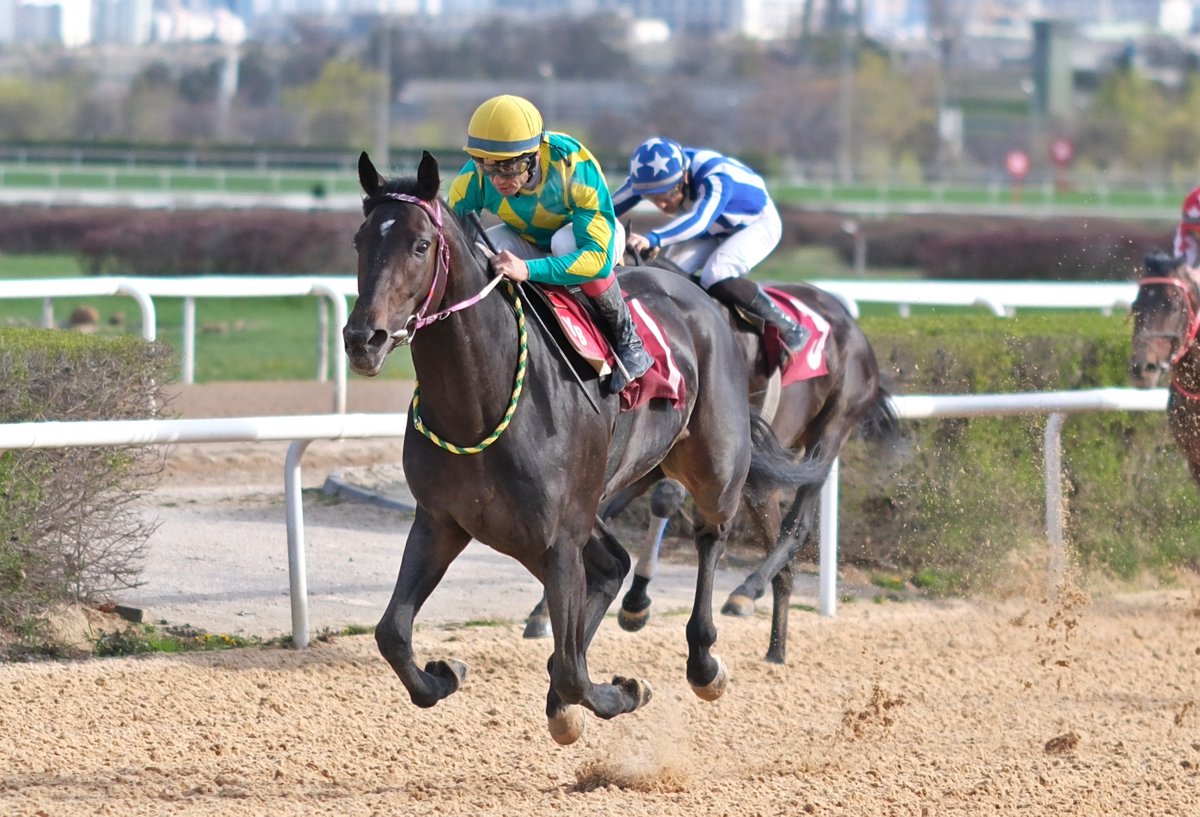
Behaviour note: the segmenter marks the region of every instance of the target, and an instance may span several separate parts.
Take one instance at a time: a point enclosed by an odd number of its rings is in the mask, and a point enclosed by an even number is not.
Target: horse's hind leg
[[[400,570],[389,604],[375,631],[378,648],[406,687],[414,704],[423,707],[430,707],[457,690],[466,673],[466,666],[460,662],[440,660],[427,662],[423,671],[414,664],[412,634],[416,612],[440,581],[448,567],[470,540],[468,534],[460,529],[435,526],[425,512],[419,507],[405,547]]]
[[[687,662],[687,678],[696,696],[708,701],[716,700],[724,693],[728,680],[728,674],[723,661],[711,652],[717,637],[712,611],[712,595],[717,562],[723,552],[729,529],[729,523],[714,525],[703,523],[698,518],[695,536],[698,556],[698,573],[693,609],[686,628],[689,650]]]
[[[790,563],[786,563],[772,578],[773,601],[772,624],[769,645],[765,660],[771,663],[785,664],[790,600],[793,588],[793,573]]]
[[[629,589],[623,597],[618,619],[620,626],[627,631],[633,632],[642,629],[648,621],[651,602],[648,592],[648,587],[655,574],[659,553],[666,527],[670,517],[680,506],[686,496],[686,491],[680,483],[671,479],[664,479],[657,483],[652,493],[650,501],[651,521],[643,550],[638,554],[633,578]]]
[[[605,719],[636,709],[650,700],[651,690],[646,682],[618,677],[610,684],[593,684],[588,675],[585,652],[619,590],[630,565],[628,554],[602,522],[598,522],[581,555],[578,551],[565,552],[560,548],[551,551],[546,577],[546,596],[553,625],[555,649],[548,663],[551,684],[547,697],[546,711],[551,735],[559,744],[573,743],[582,732],[583,722],[577,704],[581,704]],[[577,589],[581,584],[583,588],[582,599]]]

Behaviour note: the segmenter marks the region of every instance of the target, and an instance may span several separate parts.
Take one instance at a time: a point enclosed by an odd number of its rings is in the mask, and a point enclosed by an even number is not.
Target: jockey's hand
[[[524,281],[529,279],[529,271],[525,261],[508,250],[502,250],[491,259],[491,265],[495,272],[515,281]]]
[[[658,253],[659,247],[652,247],[647,237],[641,234],[631,232],[627,237],[626,247],[638,256],[647,259],[653,259]]]

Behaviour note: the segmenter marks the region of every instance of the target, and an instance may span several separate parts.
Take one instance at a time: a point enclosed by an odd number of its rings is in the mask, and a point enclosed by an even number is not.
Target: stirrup
[[[802,325],[797,323],[794,327],[780,332],[780,338],[783,345],[789,354],[793,355],[797,354],[802,350],[809,340],[811,336],[810,330]]]

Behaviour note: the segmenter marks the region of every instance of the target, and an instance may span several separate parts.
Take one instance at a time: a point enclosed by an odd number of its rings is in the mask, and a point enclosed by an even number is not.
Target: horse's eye
[[[421,239],[416,242],[415,247],[415,252],[418,254],[425,254],[432,244],[427,240]]]

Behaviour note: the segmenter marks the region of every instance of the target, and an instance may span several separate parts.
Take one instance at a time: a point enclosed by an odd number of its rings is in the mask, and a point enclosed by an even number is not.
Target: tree
[[[855,130],[863,142],[882,148],[888,169],[894,167],[906,156],[920,156],[924,163],[932,159],[932,147],[936,143],[933,98],[933,76],[894,70],[883,56],[869,51],[861,51],[855,79]]]
[[[1163,94],[1155,84],[1131,67],[1111,72],[1102,80],[1096,96],[1086,115],[1077,146],[1081,155],[1090,157],[1100,168],[1124,164],[1145,170],[1161,169],[1165,146],[1161,125],[1167,111]]]
[[[373,143],[377,104],[383,79],[379,73],[363,69],[357,62],[341,59],[327,62],[316,81],[309,85],[285,90],[283,94],[284,107],[306,124],[302,143],[348,147],[369,145]]]

